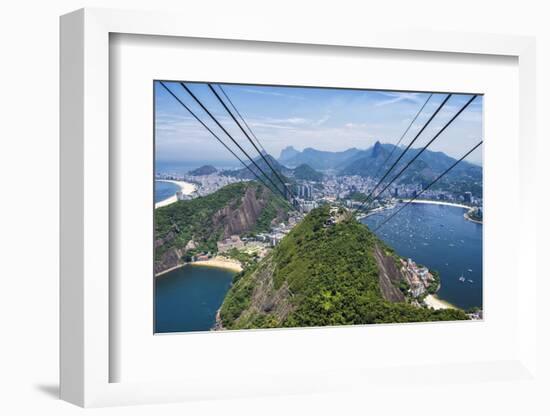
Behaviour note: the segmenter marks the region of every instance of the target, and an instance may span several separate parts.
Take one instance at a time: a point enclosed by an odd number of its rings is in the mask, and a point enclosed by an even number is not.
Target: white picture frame
[[[280,28],[276,23],[270,21],[236,27],[235,23],[222,20],[207,26],[199,19],[187,19],[176,14],[98,9],[83,9],[61,17],[61,294],[60,317],[61,398],[82,407],[192,400],[204,398],[237,397],[272,394],[320,392],[373,386],[397,376],[407,385],[419,382],[406,367],[388,369],[384,367],[333,368],[319,372],[282,372],[262,380],[241,380],[231,384],[221,375],[217,382],[196,376],[170,381],[112,382],[111,365],[119,359],[111,348],[110,311],[113,307],[112,287],[109,278],[112,266],[109,249],[112,221],[109,189],[113,167],[109,151],[110,123],[110,34],[117,34],[212,39],[254,42],[276,42],[281,44],[320,45],[347,48],[419,51],[447,54],[506,56],[518,59],[519,109],[519,170],[518,209],[517,274],[522,270],[522,286],[517,289],[517,346],[507,359],[461,363],[418,364],[414,370],[422,369],[424,382],[443,370],[452,372],[454,378],[474,383],[486,380],[536,380],[536,300],[534,294],[538,276],[534,261],[536,218],[529,208],[535,194],[531,180],[535,167],[535,43],[533,38],[500,35],[420,32],[367,29],[357,33],[352,30],[328,30],[312,26],[307,32],[295,27]],[[295,330],[294,334],[303,338],[315,336],[315,332]]]

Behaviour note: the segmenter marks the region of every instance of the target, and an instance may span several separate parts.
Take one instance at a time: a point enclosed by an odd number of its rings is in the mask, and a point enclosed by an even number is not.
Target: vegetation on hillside
[[[163,239],[170,240],[168,244],[163,244],[154,251],[157,258],[166,250],[171,247],[184,248],[195,235],[198,250],[208,251],[215,249],[221,230],[213,231],[213,214],[229,204],[236,208],[240,205],[240,200],[244,194],[247,186],[246,182],[242,182],[229,185],[207,196],[178,202],[155,210],[155,240]]]
[[[256,195],[256,200],[262,201],[263,208],[255,225],[255,231],[267,231],[275,218],[282,212],[288,211],[288,205],[286,201],[269,191],[263,185],[252,182],[239,182],[228,185],[213,193],[203,197],[178,202],[155,210],[155,240],[163,242],[156,245],[155,260],[160,259],[164,252],[172,248],[184,249],[191,239],[197,247],[187,252],[217,252],[217,243],[221,238],[227,219],[215,217],[222,209],[227,208],[231,211],[237,210],[241,207],[243,198],[248,189],[253,188]]]
[[[214,166],[210,165],[204,165],[196,169],[189,171],[188,174],[193,176],[197,176],[210,175],[217,172],[218,171]]]
[[[243,250],[239,250],[235,248],[233,248],[223,254],[225,256],[236,260],[240,262],[244,269],[245,269],[258,261],[258,255],[255,253],[250,253]]]
[[[434,278],[434,279],[430,284],[427,289],[428,294],[434,294],[439,290],[441,281],[440,278],[438,271],[432,270],[431,273]]]
[[[305,180],[310,181],[318,182],[322,181],[324,175],[320,172],[317,171],[308,165],[306,164],[301,164],[293,170],[293,174],[295,179]]]
[[[361,192],[356,191],[350,193],[347,198],[354,201],[357,201],[361,202],[365,201],[365,200],[367,196],[366,194]]]
[[[416,306],[406,302],[391,303],[382,298],[378,281],[378,268],[373,255],[374,246],[381,243],[375,235],[354,219],[331,225],[326,224],[330,208],[326,206],[312,211],[302,222],[293,229],[269,255],[251,269],[241,274],[226,296],[220,312],[224,327],[229,329],[279,327],[297,327],[381,323],[434,321],[468,319],[462,311],[448,309],[436,311]],[[288,294],[289,305],[284,314],[277,313],[277,302],[281,302],[281,288]],[[254,304],[256,298],[273,300],[263,304],[263,309]],[[261,287],[264,292],[261,297],[253,295]],[[271,279],[270,284],[265,284],[266,275]]]
[[[290,205],[280,197],[277,194],[267,200],[265,205],[262,211],[256,221],[256,223],[252,231],[252,234],[267,232],[272,228],[272,223],[274,219],[278,217],[282,209],[287,213],[290,209]],[[263,186],[257,189],[266,190]]]

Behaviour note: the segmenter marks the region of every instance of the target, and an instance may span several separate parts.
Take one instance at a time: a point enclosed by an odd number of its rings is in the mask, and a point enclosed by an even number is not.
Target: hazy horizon
[[[176,159],[157,159],[156,163],[177,163],[195,165],[204,165],[208,164],[217,167],[217,165],[224,167],[242,167],[242,164],[236,159],[219,160],[213,159],[191,159],[180,158]],[[311,148],[320,151],[324,151],[324,150],[309,146],[301,149],[292,145],[286,147],[293,147],[296,151],[302,152],[307,148]],[[482,168],[482,161],[466,159],[466,161]],[[279,154],[269,154],[278,160],[280,156],[280,151]],[[256,153],[251,155],[255,159],[259,159],[261,157]],[[373,146],[369,146],[368,148],[355,148],[360,151],[367,150]],[[422,148],[412,146],[410,150],[417,150]],[[407,145],[400,145],[399,148],[403,149]],[[379,142],[382,144],[393,144],[395,143]],[[354,148],[351,148],[341,150],[341,152],[352,149]],[[284,161],[279,163],[285,165]]]

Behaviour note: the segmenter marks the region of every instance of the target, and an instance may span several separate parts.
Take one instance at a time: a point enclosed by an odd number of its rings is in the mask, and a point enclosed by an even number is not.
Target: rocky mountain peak
[[[384,152],[382,145],[380,142],[381,141],[376,141],[376,142],[373,147],[372,151],[372,155],[375,159],[376,158],[381,154]]]

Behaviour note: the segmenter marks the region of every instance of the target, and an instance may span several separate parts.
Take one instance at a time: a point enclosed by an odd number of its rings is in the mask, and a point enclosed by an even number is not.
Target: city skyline
[[[329,151],[341,151],[351,148],[367,149],[377,141],[396,144],[408,125],[427,99],[430,93],[291,87],[283,87],[222,84],[224,89],[268,152],[278,159],[282,149],[291,146],[300,151],[307,147]],[[220,163],[234,164],[234,158],[156,81],[155,96],[156,115],[155,124],[155,140],[156,160],[160,162],[195,162],[211,160]],[[483,97],[479,96],[428,149],[435,151],[441,151],[455,158],[461,157],[473,144],[481,139],[483,131],[482,123]],[[257,156],[254,149],[205,84],[199,83],[189,83],[190,88],[250,155]],[[453,95],[446,105],[415,143],[413,148],[423,147],[471,96],[467,95]],[[165,82],[166,86],[197,114],[221,138],[231,143],[224,134],[176,82]],[[434,94],[401,143],[407,145],[447,95],[439,93]],[[482,150],[478,149],[467,160],[478,165],[482,164]]]

